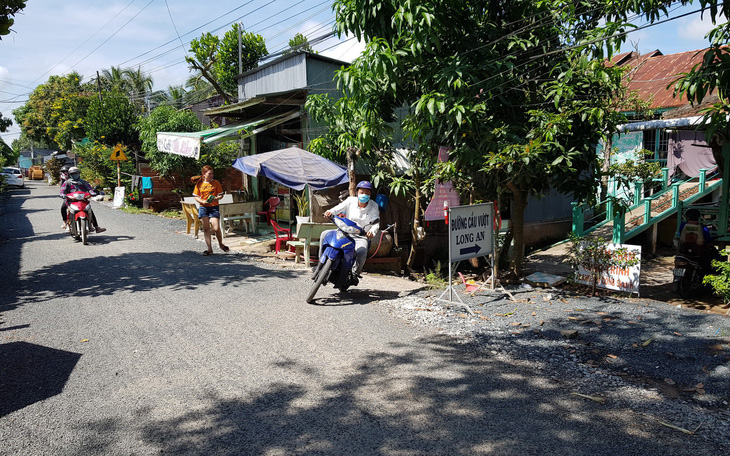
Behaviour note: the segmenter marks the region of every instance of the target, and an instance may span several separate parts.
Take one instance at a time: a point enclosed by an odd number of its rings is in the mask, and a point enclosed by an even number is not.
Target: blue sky
[[[261,34],[265,38],[269,53],[283,49],[296,33],[302,33],[311,39],[331,31],[333,21],[332,0],[219,0],[213,1],[191,0],[79,0],[69,1],[47,0],[28,0],[26,8],[18,15],[12,33],[0,40],[0,113],[9,118],[12,110],[23,104],[34,87],[46,81],[50,75],[66,73],[75,70],[87,79],[95,76],[96,71],[114,66],[139,67],[153,76],[156,90],[184,83],[189,74],[184,58],[189,41],[206,31],[221,35],[230,29],[232,22],[242,22],[246,30]],[[626,51],[636,44],[642,53],[659,49],[665,54],[700,49],[708,45],[703,37],[712,26],[695,15],[629,34]],[[350,62],[364,47],[355,40],[331,38],[314,47],[320,54]],[[9,145],[20,133],[16,124],[1,136]],[[672,17],[697,8],[691,6],[672,11]]]

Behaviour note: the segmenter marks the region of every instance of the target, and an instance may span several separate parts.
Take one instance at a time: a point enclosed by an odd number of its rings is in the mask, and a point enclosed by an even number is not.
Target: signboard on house
[[[450,261],[455,262],[471,258],[490,255],[493,251],[493,228],[494,212],[493,203],[451,207],[449,207],[449,223]]]
[[[636,245],[616,244],[611,243],[606,245],[607,250],[612,251],[615,260],[633,260],[634,265],[625,267],[617,266],[613,266],[600,273],[597,282],[596,287],[605,289],[630,293],[639,293],[641,256],[641,246]],[[589,269],[585,266],[579,264],[576,273],[576,282],[592,287],[592,276]]]
[[[201,144],[201,140],[200,136],[186,136],[171,134],[161,133],[157,132],[157,147],[160,151],[197,159],[199,159]]]

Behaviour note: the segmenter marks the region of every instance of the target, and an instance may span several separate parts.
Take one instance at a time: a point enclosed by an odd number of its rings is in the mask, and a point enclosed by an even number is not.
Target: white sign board
[[[201,146],[201,141],[200,137],[183,136],[166,133],[157,132],[157,147],[160,151],[197,159],[199,159]]]
[[[625,255],[627,260],[637,260],[635,265],[626,267],[615,266],[600,274],[595,287],[630,293],[639,293],[640,275],[641,246],[634,245],[614,244],[607,244],[607,249],[616,253],[614,255]],[[583,265],[579,264],[576,274],[576,282],[590,286],[592,286],[592,279],[590,271]],[[615,252],[620,249],[625,249],[625,252]]]
[[[125,191],[125,187],[121,186],[122,187],[115,187],[114,191],[113,208],[117,208],[122,207],[124,203]]]
[[[493,251],[493,203],[452,207],[449,208],[449,223],[450,261],[455,262],[471,258],[490,255]]]

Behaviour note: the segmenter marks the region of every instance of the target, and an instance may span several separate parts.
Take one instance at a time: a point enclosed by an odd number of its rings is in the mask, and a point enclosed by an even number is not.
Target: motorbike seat
[[[675,262],[679,261],[682,262],[686,262],[690,265],[694,267],[699,267],[699,262],[686,256],[682,255],[679,255],[675,256]]]

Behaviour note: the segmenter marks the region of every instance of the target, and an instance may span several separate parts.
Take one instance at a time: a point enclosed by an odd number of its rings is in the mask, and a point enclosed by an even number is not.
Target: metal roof
[[[630,92],[636,92],[641,100],[650,102],[649,109],[675,108],[689,104],[686,99],[674,96],[674,81],[680,77],[680,73],[689,72],[694,66],[702,61],[706,49],[702,49],[667,55],[663,55],[659,50],[647,54],[639,55],[635,52],[616,55],[611,61],[611,65],[629,66],[633,69],[629,70],[627,87]]]

